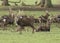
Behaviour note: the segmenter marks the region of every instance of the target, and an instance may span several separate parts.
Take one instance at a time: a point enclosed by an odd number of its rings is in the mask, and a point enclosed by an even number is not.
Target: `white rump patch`
[[[3,19],[4,23],[6,20],[7,19]]]
[[[47,9],[46,12],[47,13],[48,13]]]
[[[23,16],[19,17],[22,18],[22,17]]]

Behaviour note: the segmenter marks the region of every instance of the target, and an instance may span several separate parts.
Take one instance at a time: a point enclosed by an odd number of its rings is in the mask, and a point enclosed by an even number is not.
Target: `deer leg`
[[[35,28],[32,24],[31,26],[33,30],[32,29],[32,33],[34,33]]]
[[[22,32],[24,28],[25,27],[20,27],[19,32],[20,30],[20,34],[22,34]]]
[[[3,30],[7,30],[6,27],[6,26],[3,22],[2,25],[1,25],[3,29]]]

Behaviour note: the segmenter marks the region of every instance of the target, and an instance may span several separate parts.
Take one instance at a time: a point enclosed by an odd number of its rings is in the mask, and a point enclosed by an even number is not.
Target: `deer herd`
[[[29,27],[28,26],[32,28],[32,33],[37,32],[43,31],[47,31],[50,32],[51,27],[52,23],[60,23],[60,15],[53,16],[53,14],[51,17],[48,11],[47,10],[45,15],[42,15],[37,18],[36,18],[33,16],[31,16],[23,15],[23,13],[18,15],[18,13],[21,11],[19,10],[17,14],[13,13],[12,9],[10,7],[9,10],[9,15],[4,15],[0,17],[0,27],[3,27],[3,30],[6,30],[5,26],[6,27],[9,25],[15,26],[13,25],[19,26],[19,28],[16,28],[17,33],[19,30],[21,34],[22,32],[25,28],[25,27]],[[36,26],[33,25],[37,23],[38,24],[39,24],[38,28],[36,30]]]

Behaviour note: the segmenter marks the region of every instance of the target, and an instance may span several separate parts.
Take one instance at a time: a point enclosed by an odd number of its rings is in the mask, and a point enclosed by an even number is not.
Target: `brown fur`
[[[46,24],[40,24],[39,28],[35,31],[37,32],[42,31],[50,31],[50,28],[51,22],[49,21],[48,20]]]
[[[19,16],[17,23],[21,28],[20,27],[21,32],[23,28],[24,29],[25,26],[29,26],[32,27],[32,31],[34,34],[34,31],[35,27],[33,26],[34,22],[34,21],[33,17],[29,16],[30,17],[25,16],[21,16],[21,19]]]
[[[39,17],[41,22],[42,23],[46,23],[50,15],[47,13],[46,14],[44,17],[43,15]]]

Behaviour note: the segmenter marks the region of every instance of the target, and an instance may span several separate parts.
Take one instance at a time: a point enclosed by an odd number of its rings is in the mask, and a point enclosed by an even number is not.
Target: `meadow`
[[[59,26],[57,25],[56,27],[56,24],[52,24],[51,27],[51,31],[49,32],[36,32],[33,34],[32,35],[31,28],[30,27],[26,27],[25,29],[29,29],[28,33],[27,31],[23,31],[23,34],[21,34],[18,32],[11,32],[11,29],[14,29],[12,28],[17,29],[15,28],[17,27],[11,26],[7,28],[9,30],[2,31],[4,30],[0,30],[0,43],[59,43],[60,41],[60,26],[59,28],[60,24]],[[23,12],[27,15],[32,15],[37,18],[38,17],[41,15],[44,15],[45,13],[45,11],[25,11]],[[55,15],[60,14],[60,11],[49,11],[50,15]],[[8,11],[0,11],[0,16],[4,15],[8,15],[9,14]],[[38,28],[38,25],[36,23],[35,27]]]

